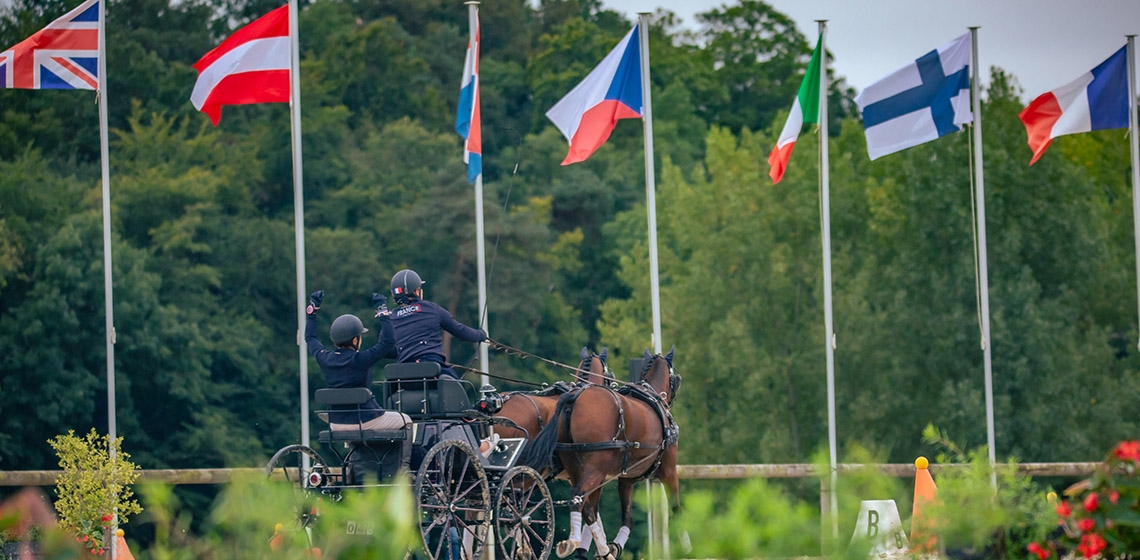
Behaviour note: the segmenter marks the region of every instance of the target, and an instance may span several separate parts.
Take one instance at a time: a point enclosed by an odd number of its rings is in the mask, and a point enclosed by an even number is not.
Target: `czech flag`
[[[639,29],[636,25],[588,76],[545,114],[570,142],[569,152],[561,165],[584,161],[607,140],[619,119],[642,117],[641,64],[639,50]]]
[[[1029,145],[1033,151],[1032,165],[1041,157],[1054,138],[1063,135],[1118,128],[1128,128],[1129,122],[1128,111],[1129,107],[1126,56],[1126,47],[1123,47],[1106,60],[1071,83],[1043,94],[1032,101],[1019,115],[1027,130]]]
[[[290,77],[291,59],[288,4],[272,11],[238,30],[218,46],[205,55],[193,67],[200,73],[190,98],[195,108],[207,114],[215,126],[219,123],[222,106],[271,102],[288,102],[290,98]]]
[[[476,14],[475,25],[475,44],[469,44],[466,55],[456,122],[456,131],[465,139],[464,148],[464,162],[468,164],[468,179],[472,184],[482,172],[481,157],[481,128],[479,82],[478,74],[480,30]]]

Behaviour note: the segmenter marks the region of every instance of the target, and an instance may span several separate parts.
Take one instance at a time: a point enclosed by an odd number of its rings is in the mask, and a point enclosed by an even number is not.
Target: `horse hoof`
[[[613,551],[611,551],[604,555],[599,555],[595,557],[595,560],[618,560]]]
[[[615,560],[619,559],[621,556],[623,551],[623,547],[611,541],[608,545],[612,559]]]
[[[590,560],[587,554],[586,549],[578,548],[574,554],[574,560]]]
[[[556,549],[556,553],[559,558],[568,558],[578,547],[579,543],[566,540],[558,543]]]

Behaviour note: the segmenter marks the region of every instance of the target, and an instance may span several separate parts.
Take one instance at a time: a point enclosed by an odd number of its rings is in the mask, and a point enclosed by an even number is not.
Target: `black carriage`
[[[535,470],[515,464],[526,440],[522,438],[497,439],[493,448],[482,454],[479,445],[490,433],[491,418],[472,408],[471,397],[476,394],[471,383],[439,375],[439,365],[434,363],[391,364],[384,368],[387,380],[373,384],[382,390],[384,408],[405,413],[414,421],[410,428],[392,431],[345,430],[319,432],[318,439],[336,459],[331,462],[313,448],[294,444],[279,450],[267,464],[266,474],[282,473],[311,499],[339,499],[342,492],[392,484],[398,476],[406,476],[401,465],[408,464],[426,556],[432,560],[460,558],[479,559],[492,534],[501,559],[547,559],[554,539],[554,505],[545,481]],[[367,388],[319,389],[314,396],[318,415],[335,406],[364,405],[373,395]],[[305,530],[313,521],[311,508],[301,510],[297,524]]]

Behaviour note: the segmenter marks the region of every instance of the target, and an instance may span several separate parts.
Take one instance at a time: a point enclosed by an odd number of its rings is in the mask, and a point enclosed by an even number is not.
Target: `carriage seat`
[[[318,441],[323,443],[386,441],[400,441],[408,438],[408,430],[360,430],[328,430],[320,431],[318,435]],[[360,387],[354,388],[325,388],[317,390],[315,394],[315,403],[326,407],[322,412],[331,412],[332,406],[351,405],[356,405],[356,410],[361,410],[361,406],[369,402],[373,394],[368,388]],[[352,409],[338,409],[337,412],[352,411]]]
[[[470,383],[454,379],[448,376],[440,376],[440,364],[432,362],[393,364],[385,365],[384,400],[386,408],[404,413],[414,419],[437,418],[459,418],[472,408],[467,389]]]

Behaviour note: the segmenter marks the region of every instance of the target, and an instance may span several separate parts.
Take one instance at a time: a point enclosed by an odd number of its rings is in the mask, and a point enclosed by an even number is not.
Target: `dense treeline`
[[[278,0],[110,0],[107,19],[118,420],[125,447],[143,468],[253,465],[299,436],[292,175],[287,108],[284,104],[227,108],[217,129],[189,104],[196,60],[236,27],[279,5]],[[765,161],[802,76],[812,44],[787,17],[758,0],[743,1],[699,15],[700,31],[685,30],[668,12],[654,15],[651,43],[664,337],[686,379],[675,411],[683,428],[682,462],[803,462],[826,438],[817,135],[802,136],[784,182],[771,186]],[[412,266],[428,280],[427,295],[467,323],[476,323],[474,206],[453,124],[467,31],[465,9],[460,0],[321,0],[303,4],[301,23],[307,286],[326,289],[329,314],[367,312],[370,292],[384,290],[393,271]],[[609,345],[616,370],[650,343],[641,125],[622,121],[609,142],[585,163],[560,167],[567,144],[542,114],[592,68],[632,24],[593,0],[494,0],[483,3],[482,85],[492,337],[560,361],[573,361],[582,345]],[[1116,439],[1140,430],[1135,263],[1126,147],[1123,130],[1064,138],[1029,169],[1016,79],[994,70],[983,113],[998,454],[1030,460],[1094,460]],[[920,450],[920,430],[932,421],[969,446],[986,442],[967,135],[959,134],[870,163],[848,89],[839,78],[831,91],[831,178],[839,438],[884,449],[890,460],[909,461]],[[0,469],[50,468],[55,462],[45,440],[70,429],[106,428],[101,215],[96,104],[90,93],[3,90],[0,104]],[[16,0],[0,19],[0,44],[13,45],[74,5],[78,0]],[[493,371],[542,382],[563,374],[533,362],[493,355]],[[458,343],[449,349],[455,363],[469,363],[475,349]],[[322,386],[319,371],[310,363],[311,386]]]

